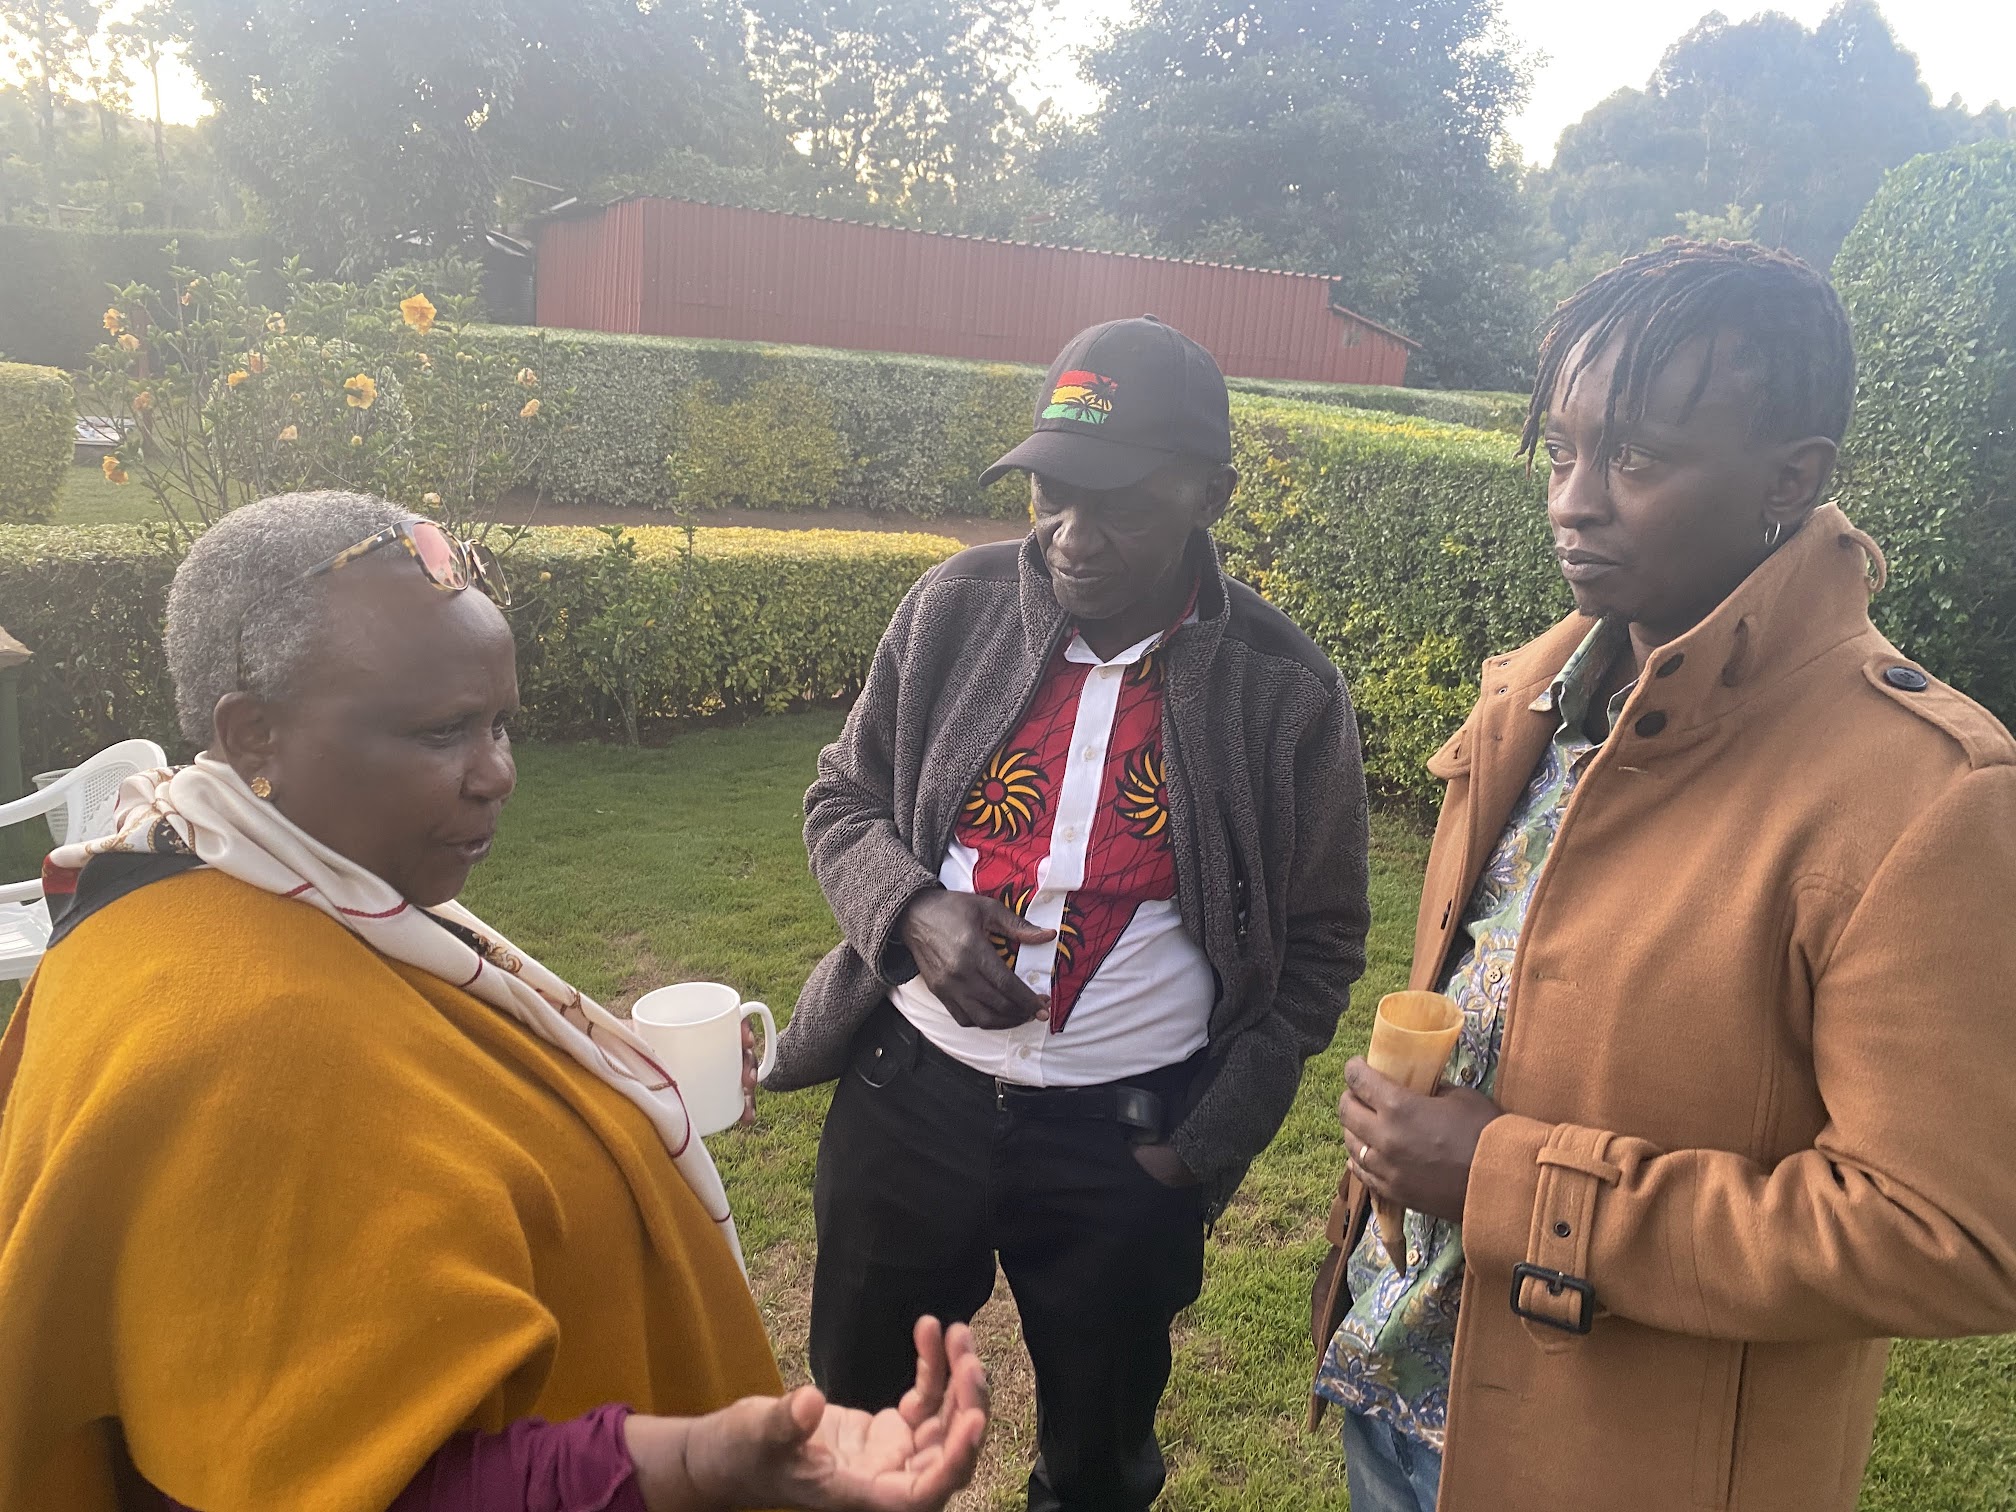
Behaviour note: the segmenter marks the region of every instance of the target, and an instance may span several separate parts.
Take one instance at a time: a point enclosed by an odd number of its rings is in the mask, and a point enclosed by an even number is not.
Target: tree
[[[1582,262],[1611,260],[1682,229],[1683,216],[1751,212],[1758,236],[1825,267],[1890,167],[1973,134],[1974,122],[1957,105],[1935,110],[1912,55],[1899,45],[1874,0],[1844,0],[1813,30],[1773,12],[1736,24],[1712,12],[1670,48],[1644,90],[1621,90],[1563,133],[1553,170],[1541,185],[1556,255]],[[1985,111],[1981,133],[1993,134]]]
[[[957,221],[960,200],[978,197],[1003,178],[1028,135],[1029,118],[1008,88],[1019,67],[1029,62],[1034,0],[754,0],[748,9],[751,65],[771,118],[819,183],[822,197],[878,211],[876,218],[946,228]]]
[[[161,65],[179,39],[175,15],[166,0],[154,0],[139,11],[111,28],[109,38],[115,56],[142,66],[150,79],[152,135],[162,226],[177,225],[173,190],[170,182],[161,90]]]
[[[0,0],[0,35],[4,35],[7,57],[24,81],[35,102],[43,196],[47,212],[53,216],[58,204],[58,102],[79,84],[88,67],[89,44],[99,22],[99,7],[90,0]]]
[[[322,271],[348,274],[383,265],[411,233],[444,249],[494,221],[498,192],[513,175],[569,186],[643,166],[672,145],[734,143],[759,123],[756,100],[743,75],[736,22],[699,6],[623,0],[227,0],[174,0],[192,66],[215,102],[229,163],[261,199],[276,230]]]
[[[1091,53],[1085,72],[1105,93],[1082,150],[1060,155],[1100,215],[1136,230],[1158,251],[1336,275],[1346,303],[1425,342],[1423,375],[1461,386],[1516,382],[1531,332],[1523,260],[1525,225],[1515,169],[1504,150],[1506,119],[1523,102],[1529,66],[1500,30],[1491,0],[1149,0],[1135,22]]]

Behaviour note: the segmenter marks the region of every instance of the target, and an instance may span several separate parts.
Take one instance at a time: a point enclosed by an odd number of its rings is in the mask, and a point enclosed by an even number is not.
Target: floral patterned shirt
[[[1625,624],[1605,620],[1593,629],[1534,708],[1559,714],[1559,723],[1466,906],[1463,925],[1471,940],[1441,988],[1463,1010],[1463,1028],[1444,1075],[1445,1084],[1491,1092],[1495,1083],[1505,1005],[1524,916],[1571,795],[1600,742],[1584,729],[1592,701],[1615,658],[1629,651]],[[1409,1210],[1405,1220],[1408,1269],[1396,1271],[1370,1223],[1347,1262],[1346,1278],[1353,1302],[1325,1353],[1316,1382],[1317,1393],[1349,1410],[1384,1420],[1404,1434],[1440,1452],[1443,1442],[1463,1264],[1460,1226]],[[1612,723],[1631,689],[1626,686],[1607,705]]]

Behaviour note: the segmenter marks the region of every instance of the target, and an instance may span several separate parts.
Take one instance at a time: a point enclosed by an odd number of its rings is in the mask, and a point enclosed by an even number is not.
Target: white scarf
[[[269,802],[259,799],[229,765],[204,754],[192,766],[151,770],[128,778],[119,791],[112,835],[59,848],[48,857],[48,868],[76,873],[94,856],[110,853],[192,854],[207,866],[253,886],[318,908],[380,954],[431,974],[505,1012],[536,1036],[566,1053],[639,1108],[651,1122],[677,1169],[722,1231],[740,1263],[739,1244],[720,1177],[701,1139],[694,1133],[679,1089],[631,1027],[526,954],[455,901],[424,912],[401,897],[388,883],[309,836]],[[429,917],[429,913],[464,928],[483,942],[481,954]]]

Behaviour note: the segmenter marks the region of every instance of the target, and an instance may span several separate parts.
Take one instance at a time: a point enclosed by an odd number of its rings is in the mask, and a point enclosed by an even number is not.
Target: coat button
[[[1554,1222],[1553,1229],[1555,1236],[1561,1238],[1569,1238],[1572,1232],[1571,1226],[1566,1220]]]
[[[1662,711],[1654,710],[1640,717],[1634,725],[1634,730],[1639,736],[1647,738],[1655,737],[1665,729],[1669,717]]]
[[[1888,668],[1883,675],[1885,680],[1889,685],[1902,691],[1915,692],[1924,691],[1929,685],[1929,679],[1922,671],[1910,666],[1899,665]]]
[[[1684,663],[1685,658],[1684,653],[1677,653],[1658,665],[1654,675],[1659,678],[1664,678],[1678,671]]]

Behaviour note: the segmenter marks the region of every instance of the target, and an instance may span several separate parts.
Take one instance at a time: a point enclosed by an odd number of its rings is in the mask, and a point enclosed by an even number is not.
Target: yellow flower
[[[227,387],[234,390],[248,379],[249,374],[243,369],[231,372],[226,379]]]
[[[433,492],[429,492],[422,495],[422,503],[431,506],[438,506],[442,503],[440,494]]]
[[[424,294],[417,294],[402,301],[399,306],[404,322],[424,335],[432,328],[436,318],[436,309]]]
[[[267,360],[263,354],[255,351],[249,354],[246,360],[250,372],[254,374],[263,374],[267,367]]]
[[[293,442],[298,440],[299,434],[297,426],[290,423],[277,433],[276,441],[285,442]]]
[[[543,583],[551,581],[552,575],[550,570],[542,570],[539,574],[538,580]]]
[[[132,403],[133,409],[138,413],[144,413],[152,409],[153,403],[151,391],[143,391],[136,395]]]
[[[519,370],[516,376],[516,381],[519,386],[529,389],[537,386],[538,380],[537,374],[528,367]]]
[[[541,408],[541,401],[535,397],[527,401],[518,414],[521,419],[531,419],[539,413]]]
[[[110,307],[103,313],[102,322],[105,330],[110,334],[116,334],[121,330],[123,322],[123,314],[115,307]]]
[[[420,367],[423,371],[431,372],[435,366],[431,355],[423,352],[418,354]]]
[[[128,475],[115,455],[107,454],[101,461],[101,470],[106,480],[115,485],[122,485],[129,481]]]
[[[286,329],[285,317],[277,313],[270,316],[266,322],[266,329],[272,334],[284,334]]]
[[[186,290],[180,294],[180,304],[186,306],[191,305],[192,293]]]
[[[346,392],[346,402],[351,407],[368,410],[375,402],[377,395],[377,386],[374,379],[367,375],[359,374],[346,380],[343,387]]]
[[[140,343],[137,337],[130,333],[121,333],[116,340],[120,349],[129,353],[136,352],[140,348]]]
[[[363,446],[363,437],[359,434],[353,434],[350,438],[349,445],[354,448]]]

